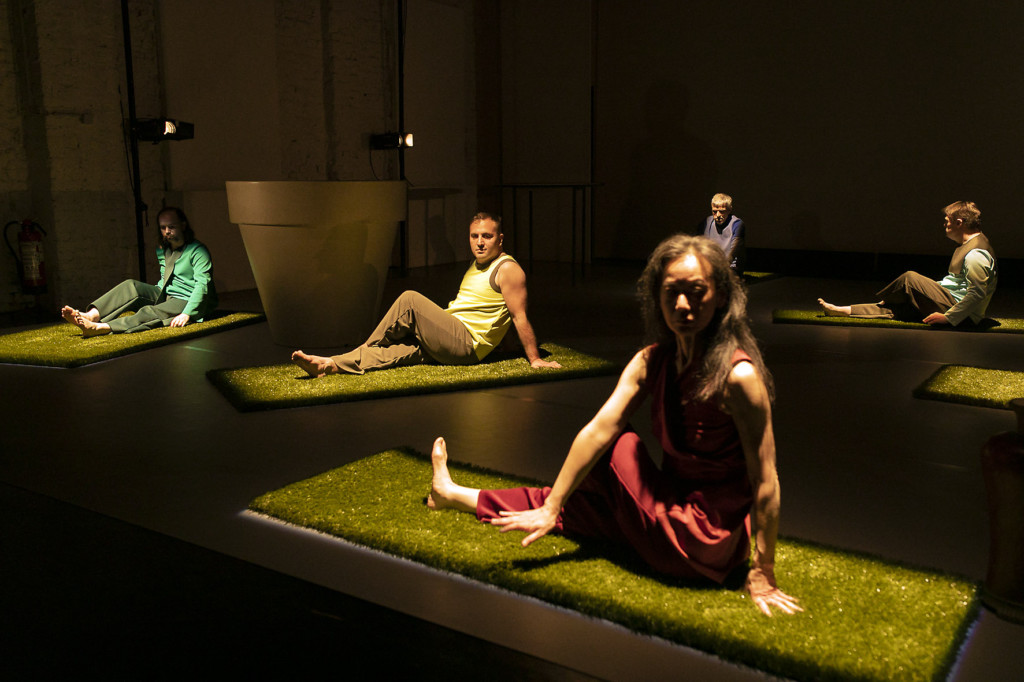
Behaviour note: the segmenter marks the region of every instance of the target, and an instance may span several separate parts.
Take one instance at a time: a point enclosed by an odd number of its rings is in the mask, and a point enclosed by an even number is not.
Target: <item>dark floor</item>
[[[290,350],[273,345],[264,323],[73,370],[0,365],[0,554],[1,672],[9,679],[39,679],[55,672],[93,671],[159,678],[212,670],[239,676],[330,672],[405,673],[422,678],[486,675],[489,679],[764,679],[761,674],[603,623],[243,513],[249,499],[261,493],[398,444],[427,450],[436,435],[445,435],[454,458],[541,479],[553,478],[572,437],[611,391],[613,377],[251,414],[238,414],[204,378],[208,368],[283,362]],[[987,563],[988,531],[978,453],[988,436],[1015,426],[1010,412],[912,399],[910,391],[944,362],[1024,370],[1023,336],[771,325],[770,312],[775,307],[810,307],[819,294],[837,302],[868,300],[877,283],[788,277],[751,286],[751,313],[779,389],[775,410],[785,534],[983,579]],[[531,318],[541,338],[624,362],[639,345],[639,322],[631,292],[636,268],[607,266],[573,284],[565,271],[540,263],[531,276]],[[1021,680],[1013,651],[1024,645],[1024,630],[983,611],[952,679]],[[444,267],[391,279],[385,299],[412,287],[445,302],[457,286],[459,269]],[[1024,318],[1024,296],[1001,288],[990,313]],[[225,307],[259,308],[252,291],[223,296]],[[32,321],[8,316],[7,328]]]

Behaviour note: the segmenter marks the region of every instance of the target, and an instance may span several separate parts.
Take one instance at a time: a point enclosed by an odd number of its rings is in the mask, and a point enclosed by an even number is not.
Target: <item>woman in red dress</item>
[[[750,561],[746,587],[758,609],[770,616],[774,607],[787,614],[802,610],[796,600],[778,589],[773,571],[780,502],[771,415],[772,381],[748,325],[745,291],[720,248],[704,238],[677,234],[661,243],[650,258],[639,285],[649,345],[636,354],[624,370],[611,396],[576,438],[552,487],[481,491],[455,484],[448,470],[445,440],[438,438],[432,451],[433,477],[428,507],[467,510],[504,531],[524,531],[524,547],[551,531],[573,536],[609,538],[632,546],[651,567],[669,575],[723,582],[732,571]],[[627,421],[649,395],[652,400],[652,428],[665,453],[659,470]]]

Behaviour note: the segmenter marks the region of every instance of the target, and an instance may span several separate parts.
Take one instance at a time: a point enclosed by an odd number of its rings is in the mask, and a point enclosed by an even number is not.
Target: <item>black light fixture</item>
[[[371,134],[370,139],[370,148],[379,150],[409,148],[414,146],[412,133],[398,132],[390,132],[381,134]]]
[[[155,118],[153,119],[139,119],[135,121],[134,130],[138,140],[157,142],[165,140],[181,140],[194,139],[194,124],[186,122],[163,118]]]

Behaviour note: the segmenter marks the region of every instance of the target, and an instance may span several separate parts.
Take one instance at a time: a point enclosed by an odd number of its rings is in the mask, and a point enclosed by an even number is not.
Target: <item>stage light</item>
[[[370,137],[370,145],[371,149],[396,149],[413,147],[413,133],[408,133],[390,132],[382,134],[372,134]]]
[[[194,124],[186,122],[163,118],[156,119],[140,119],[136,121],[135,128],[136,135],[138,140],[157,142],[165,140],[185,140],[194,138]]]

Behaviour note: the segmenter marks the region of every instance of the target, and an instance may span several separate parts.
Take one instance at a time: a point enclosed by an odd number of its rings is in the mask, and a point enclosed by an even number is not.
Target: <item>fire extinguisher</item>
[[[32,219],[28,218],[21,221],[12,221],[6,224],[4,230],[4,237],[6,245],[18,264],[18,271],[23,293],[28,294],[39,294],[47,292],[42,238],[47,234],[40,225]],[[21,226],[17,239],[19,248],[17,253],[12,246],[8,237],[9,227]]]

